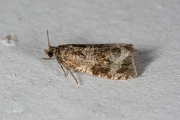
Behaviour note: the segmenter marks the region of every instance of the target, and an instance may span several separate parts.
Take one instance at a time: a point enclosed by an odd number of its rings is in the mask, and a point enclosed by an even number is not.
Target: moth
[[[78,82],[76,78],[71,71],[71,67],[79,71],[92,75],[99,77],[111,79],[116,80],[126,80],[135,78],[137,75],[136,69],[134,63],[132,54],[135,49],[134,48],[132,44],[68,44],[60,45],[56,47],[50,45],[49,35],[47,30],[48,45],[49,47],[48,49],[44,49],[44,51],[48,56],[48,58],[42,58],[45,60],[49,60],[54,57],[55,57],[60,66],[64,72],[65,76],[67,76],[66,71],[65,73],[64,67],[72,75],[78,85]]]

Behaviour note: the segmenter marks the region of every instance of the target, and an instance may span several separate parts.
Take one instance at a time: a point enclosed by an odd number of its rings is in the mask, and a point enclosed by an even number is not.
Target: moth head
[[[48,49],[44,49],[44,51],[50,58],[54,56],[55,54],[55,49],[54,48],[50,48]]]
[[[48,43],[49,48],[48,49],[44,49],[44,51],[50,58],[54,56],[55,56],[56,51],[56,47],[51,46],[50,43],[48,31],[47,29],[47,33]]]

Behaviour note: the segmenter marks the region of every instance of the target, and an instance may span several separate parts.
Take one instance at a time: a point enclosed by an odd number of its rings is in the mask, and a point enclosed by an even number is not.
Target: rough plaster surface
[[[0,92],[0,119],[5,120],[51,120],[57,120],[61,119],[68,120],[139,120],[175,120],[180,119],[180,61],[180,0],[174,0],[108,0],[50,0],[1,0],[0,5]],[[74,71],[74,74],[81,83],[77,86],[71,75],[64,77],[61,69],[56,60],[45,61],[40,58],[46,57],[43,51],[47,46],[46,30],[48,29],[50,33],[51,44],[53,45],[77,43],[81,44],[92,43],[132,43],[138,51],[135,52],[134,57],[138,73],[138,78],[126,81],[115,81],[96,77]],[[16,40],[8,41],[4,38],[9,34],[16,36]]]

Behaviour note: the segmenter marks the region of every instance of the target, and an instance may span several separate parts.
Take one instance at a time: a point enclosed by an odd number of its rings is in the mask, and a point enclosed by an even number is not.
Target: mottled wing
[[[61,57],[64,63],[69,66],[79,71],[93,75],[100,77],[118,80],[119,79],[123,80],[135,78],[137,75],[132,56],[132,52],[134,51],[133,45],[129,44],[90,44],[86,45],[76,44],[71,44],[69,45],[63,45],[59,46],[61,49]]]

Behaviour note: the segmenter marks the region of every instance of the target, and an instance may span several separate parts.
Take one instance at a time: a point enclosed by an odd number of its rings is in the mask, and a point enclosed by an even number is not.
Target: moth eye
[[[52,52],[48,52],[48,56],[51,57],[53,56],[53,53]]]

